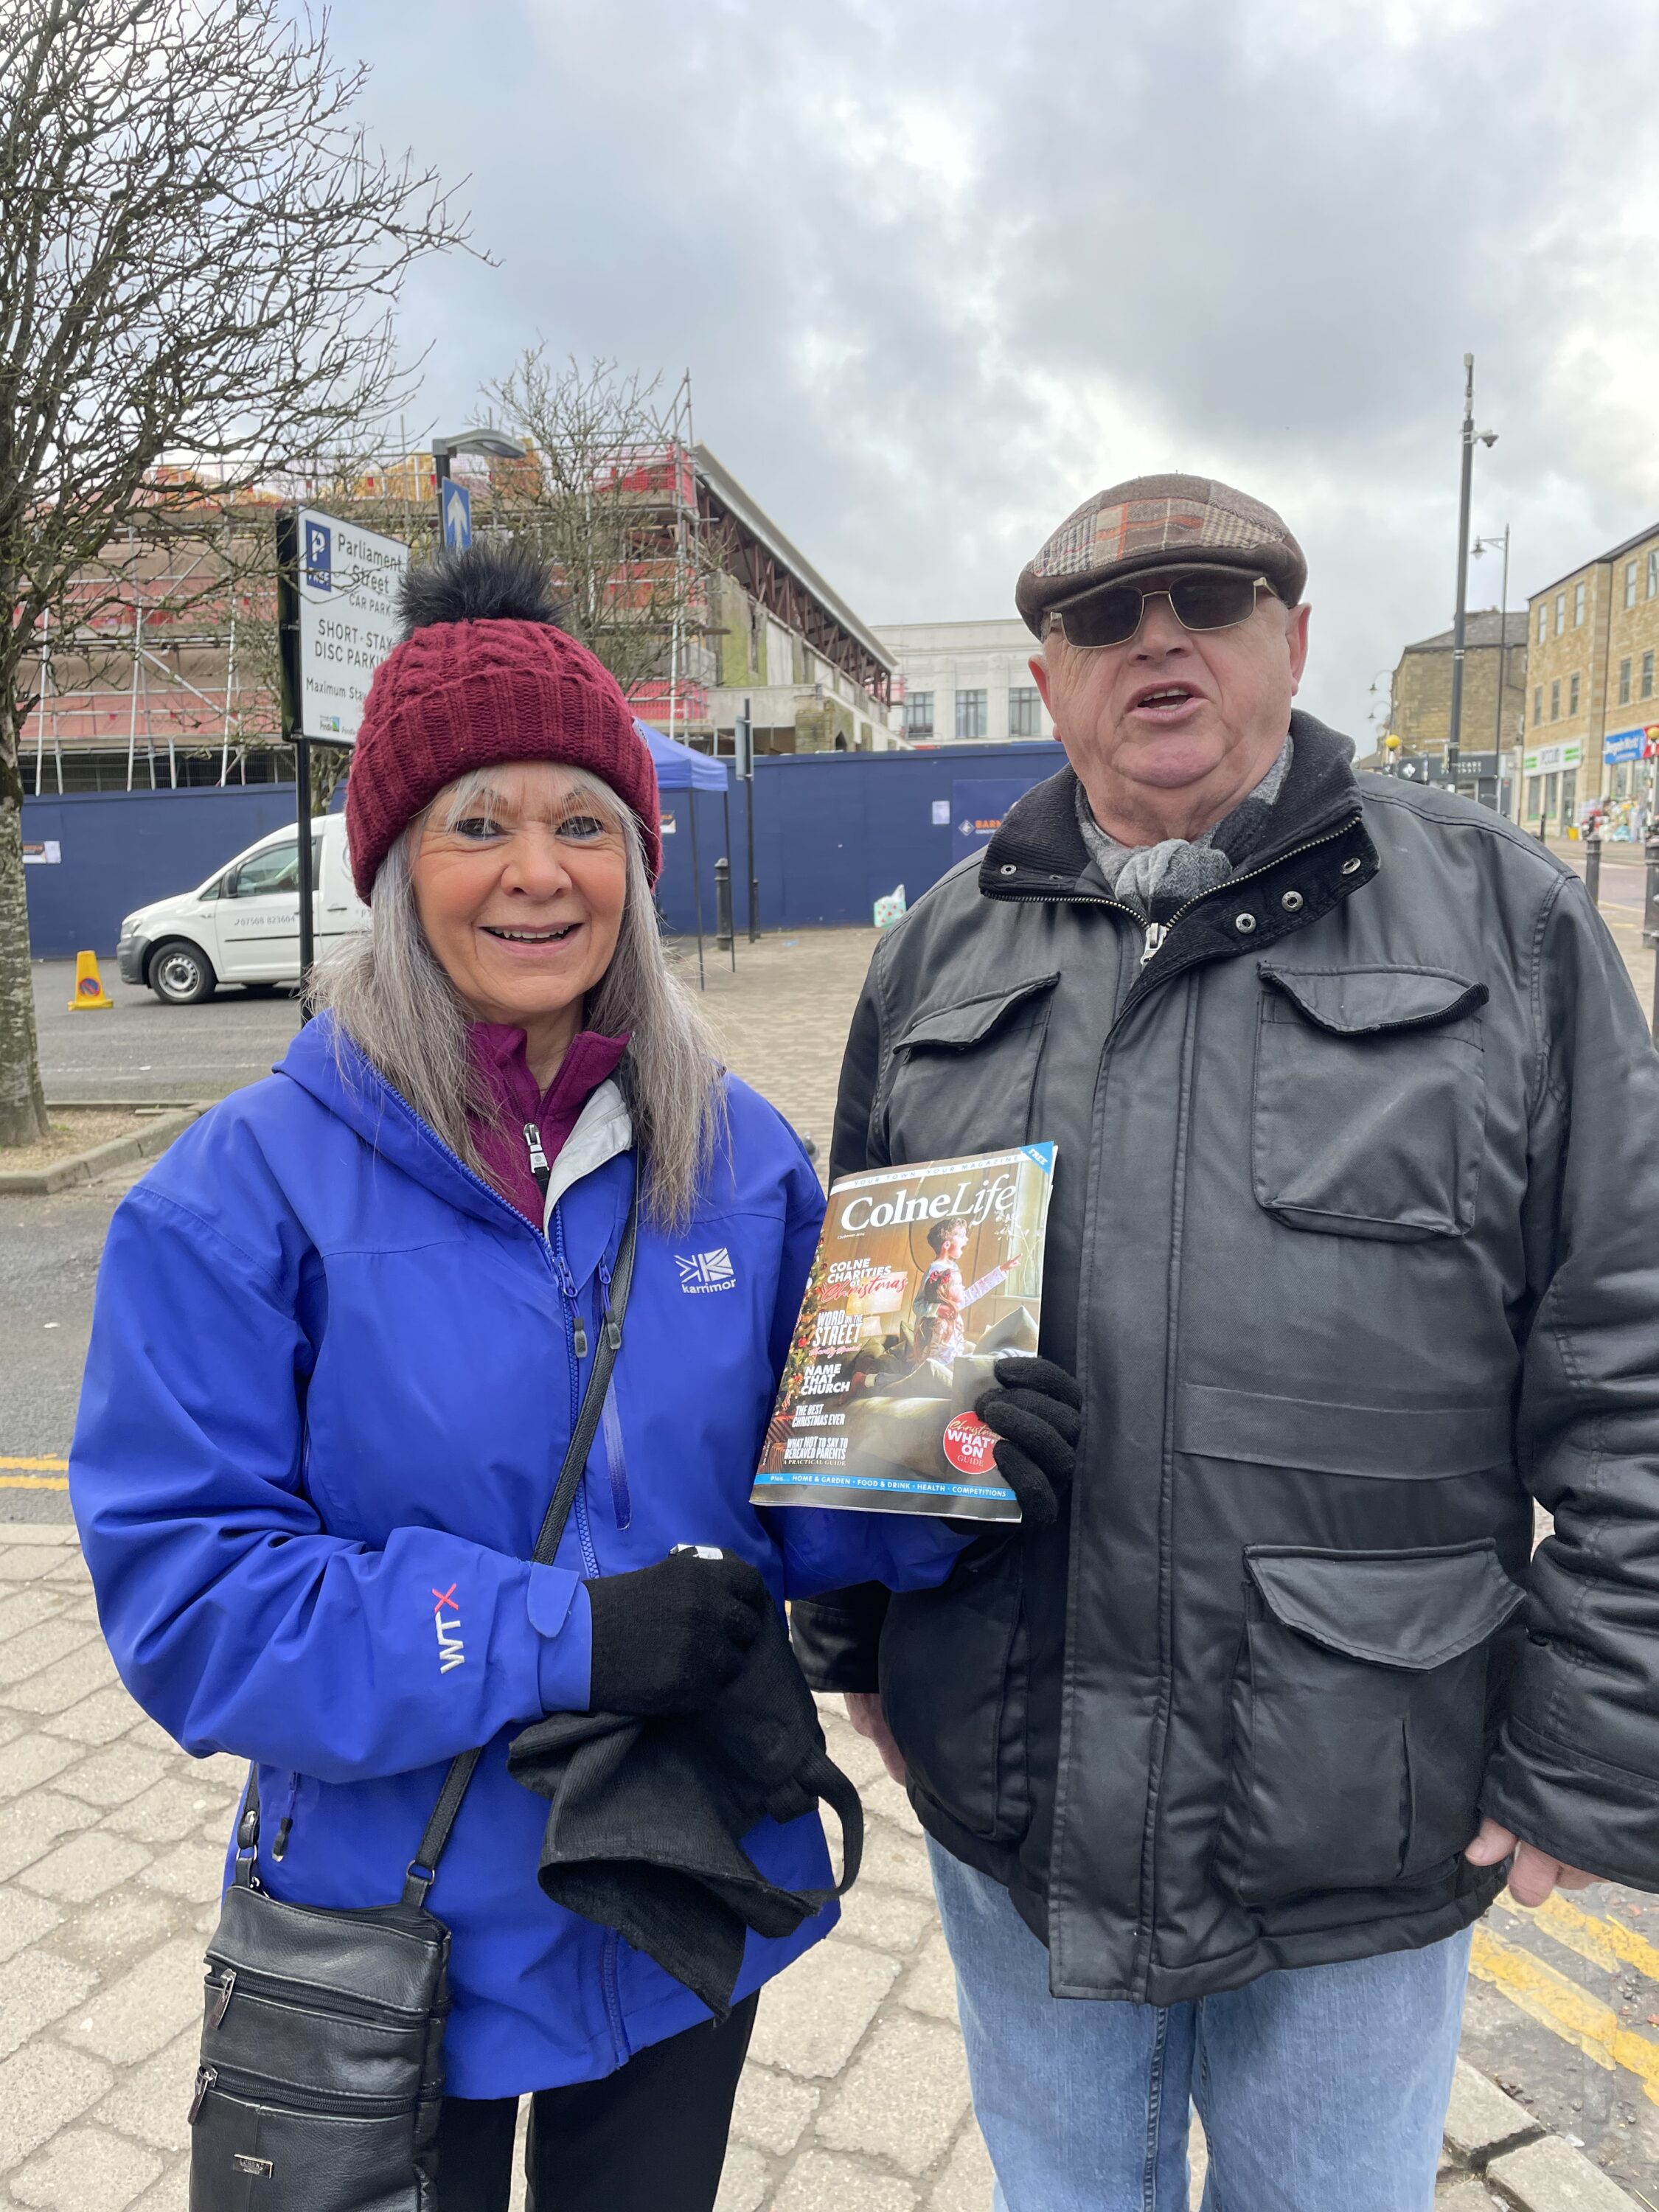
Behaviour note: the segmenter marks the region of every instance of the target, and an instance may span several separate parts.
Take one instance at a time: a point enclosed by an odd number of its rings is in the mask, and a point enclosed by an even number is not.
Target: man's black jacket
[[[1079,1376],[1085,1412],[1069,1527],[975,1543],[940,1590],[892,1599],[855,1592],[795,1607],[797,1647],[818,1687],[872,1687],[878,1633],[880,1683],[923,1823],[956,1855],[1001,1881],[1049,1948],[1054,1994],[1170,2002],[1243,1983],[1262,1971],[1425,1944],[1475,1918],[1502,1879],[1461,1857],[1480,1808],[1564,1860],[1643,1887],[1659,1888],[1659,1065],[1619,956],[1577,879],[1529,838],[1473,802],[1350,771],[1348,743],[1297,714],[1294,762],[1266,844],[1231,881],[1182,909],[1146,965],[1142,927],[1107,896],[1078,831],[1069,769],[1020,800],[984,854],[923,897],[877,952],[846,1050],[832,1172],[1047,1139],[1058,1145],[1041,1349]],[[1532,1556],[1534,1498],[1554,1516],[1554,1532]]]

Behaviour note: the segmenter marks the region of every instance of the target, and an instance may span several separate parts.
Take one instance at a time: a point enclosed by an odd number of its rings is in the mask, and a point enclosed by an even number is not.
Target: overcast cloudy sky
[[[404,319],[411,348],[428,343],[424,427],[453,427],[527,343],[693,378],[697,432],[866,621],[1008,615],[1018,566],[1073,504],[1106,482],[1170,466],[1222,476],[1279,506],[1309,552],[1316,647],[1303,702],[1368,744],[1369,685],[1407,641],[1450,623],[1462,353],[1475,352],[1479,422],[1502,434],[1476,460],[1475,530],[1513,528],[1512,601],[1659,514],[1659,11],[1644,0],[337,0],[338,50],[373,65],[365,116],[380,137],[459,178],[492,269],[454,257],[420,274]],[[1471,605],[1497,604],[1497,561],[1474,567]]]

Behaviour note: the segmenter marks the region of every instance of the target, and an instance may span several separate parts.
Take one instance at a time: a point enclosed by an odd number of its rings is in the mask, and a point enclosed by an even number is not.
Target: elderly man
[[[1659,1068],[1620,958],[1577,878],[1526,836],[1472,802],[1352,770],[1350,743],[1292,707],[1308,650],[1304,556],[1276,514],[1219,483],[1168,475],[1115,485],[1079,507],[1020,575],[1016,597],[1069,766],[1018,803],[984,853],[923,897],[877,952],[848,1044],[833,1152],[836,1173],[1045,1139],[1058,1145],[1042,1349],[1078,1377],[1082,1411],[1073,1491],[1057,1526],[977,1540],[940,1590],[890,1600],[851,1592],[796,1610],[804,1659],[909,1776],[956,1967],[976,2107],[1008,2212],[1137,2212],[1183,2205],[1189,2094],[1209,2136],[1211,2207],[1255,2212],[1413,2212],[1431,2203],[1474,1922],[1505,1881],[1524,1903],[1599,1876],[1659,1888]],[[1534,1499],[1555,1517],[1534,1555]]]

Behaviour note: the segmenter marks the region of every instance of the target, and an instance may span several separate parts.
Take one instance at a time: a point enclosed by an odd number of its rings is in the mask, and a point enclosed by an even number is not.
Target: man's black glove
[[[592,1615],[591,1711],[647,1716],[701,1711],[736,1677],[772,1601],[756,1566],[730,1553],[687,1548],[647,1568],[598,1578],[586,1583]]]
[[[1024,1527],[1039,1528],[1054,1526],[1065,1507],[1073,1478],[1081,1417],[1081,1394],[1075,1378],[1054,1363],[1038,1357],[1007,1353],[995,1360],[995,1383],[981,1394],[973,1410],[1000,1437],[994,1453],[996,1468],[1018,1501]]]

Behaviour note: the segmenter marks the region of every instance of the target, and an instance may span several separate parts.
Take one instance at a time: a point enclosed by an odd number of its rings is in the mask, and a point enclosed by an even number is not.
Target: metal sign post
[[[398,640],[401,622],[396,601],[410,556],[406,544],[313,508],[279,508],[276,519],[283,736],[295,751],[301,1019],[310,1018],[307,991],[314,954],[314,902],[310,746],[316,742],[349,747],[356,740],[374,671]]]
[[[759,939],[758,885],[756,873],[754,810],[755,799],[753,729],[750,701],[746,699],[736,723],[734,744],[736,777],[746,786],[745,811],[747,858],[747,916],[749,941],[752,944]]]

